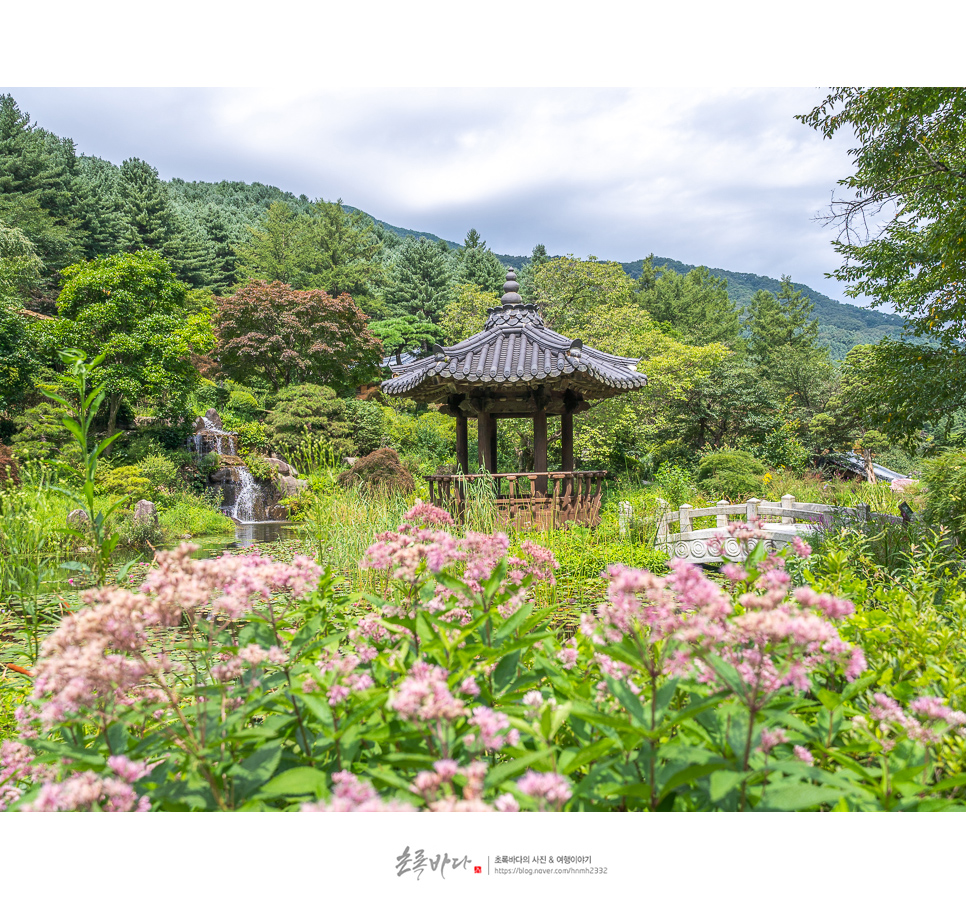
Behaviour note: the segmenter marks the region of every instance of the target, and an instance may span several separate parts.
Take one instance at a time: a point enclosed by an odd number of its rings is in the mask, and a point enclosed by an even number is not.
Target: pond
[[[236,523],[234,538],[226,535],[192,537],[191,542],[199,544],[201,548],[194,554],[196,558],[210,558],[221,555],[225,551],[245,548],[256,544],[295,539],[299,536],[300,525],[287,522],[259,522],[257,523]],[[174,542],[171,546],[178,545]]]

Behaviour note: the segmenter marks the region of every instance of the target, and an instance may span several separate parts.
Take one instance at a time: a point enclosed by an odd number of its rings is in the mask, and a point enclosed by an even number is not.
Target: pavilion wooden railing
[[[492,491],[486,497],[493,502],[497,519],[502,525],[526,529],[551,529],[572,523],[595,527],[599,522],[602,484],[608,471],[557,471],[542,473],[515,473],[427,476],[431,503],[447,510],[458,520],[462,520],[468,498],[481,481],[486,481]]]

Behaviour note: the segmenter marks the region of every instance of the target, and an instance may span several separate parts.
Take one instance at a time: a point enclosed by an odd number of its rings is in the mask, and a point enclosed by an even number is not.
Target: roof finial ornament
[[[506,280],[503,287],[504,293],[501,298],[501,305],[508,306],[522,304],[522,299],[518,292],[520,287],[517,282],[515,273],[512,269],[508,269],[506,275]]]

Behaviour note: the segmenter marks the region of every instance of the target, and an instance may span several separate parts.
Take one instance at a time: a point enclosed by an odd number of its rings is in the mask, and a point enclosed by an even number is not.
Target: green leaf
[[[490,769],[486,776],[485,785],[488,788],[496,787],[506,780],[523,773],[525,769],[532,764],[545,759],[549,767],[549,751],[540,750],[527,753]]]
[[[842,790],[829,787],[816,786],[799,783],[774,783],[767,787],[760,807],[771,810],[786,811],[798,811],[811,809],[822,804],[838,803],[842,797]]]
[[[712,802],[718,802],[740,784],[749,774],[725,769],[721,769],[711,774],[710,787],[710,794]]]
[[[616,742],[610,738],[603,738],[585,747],[577,749],[567,749],[558,758],[558,768],[561,773],[572,773],[586,764],[595,761],[602,757],[615,747]]]
[[[494,689],[497,694],[502,694],[515,678],[520,656],[520,649],[504,656],[493,673],[493,683]]]
[[[240,763],[231,768],[229,773],[235,780],[235,800],[238,805],[271,778],[280,760],[282,751],[280,741],[263,745],[260,749]]]
[[[298,766],[290,769],[270,779],[259,791],[259,797],[269,798],[290,796],[311,795],[321,799],[328,787],[328,778],[326,774],[314,768],[305,766]]]

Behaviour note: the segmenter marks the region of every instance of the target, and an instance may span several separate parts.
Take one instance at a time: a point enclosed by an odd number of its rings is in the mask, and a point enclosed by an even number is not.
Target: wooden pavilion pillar
[[[534,473],[546,473],[548,469],[548,447],[547,418],[546,411],[540,410],[534,416]],[[535,485],[535,493],[539,496],[545,496],[547,492],[547,477],[536,478]]]
[[[574,468],[573,443],[573,412],[565,410],[562,414],[561,419],[561,442],[562,460],[561,471],[572,472]]]
[[[456,420],[457,426],[456,449],[458,473],[464,475],[469,474],[468,435],[468,427],[466,415],[458,414]]]
[[[492,474],[496,472],[496,420],[491,413],[481,411],[478,415],[478,455],[479,465]]]

